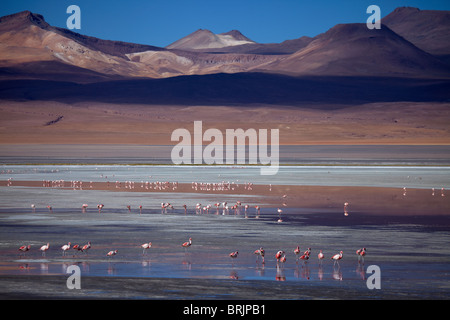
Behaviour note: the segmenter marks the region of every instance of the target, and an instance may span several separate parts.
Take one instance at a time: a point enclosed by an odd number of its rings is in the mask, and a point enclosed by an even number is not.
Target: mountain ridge
[[[42,15],[26,11],[0,17],[0,78],[51,79],[52,75],[59,79],[65,71],[77,83],[124,78],[164,78],[185,75],[202,75],[220,73],[234,73],[257,72],[294,75],[337,76],[381,76],[427,78],[450,78],[450,67],[445,60],[426,51],[427,47],[436,48],[436,39],[443,39],[446,30],[450,31],[450,24],[446,22],[443,26],[427,21],[426,17],[433,16],[439,21],[448,16],[450,12],[422,11],[412,8],[398,8],[383,19],[399,30],[404,30],[401,20],[409,27],[413,22],[407,14],[419,15],[417,19],[422,26],[426,21],[428,34],[437,29],[438,38],[419,43],[415,40],[409,41],[383,23],[381,30],[369,30],[362,24],[339,24],[314,37],[302,37],[275,44],[256,43],[237,30],[217,34],[205,29],[199,29],[164,48],[149,45],[99,39],[49,25]],[[450,50],[441,43],[439,52],[450,56]],[[48,68],[39,68],[40,62]]]

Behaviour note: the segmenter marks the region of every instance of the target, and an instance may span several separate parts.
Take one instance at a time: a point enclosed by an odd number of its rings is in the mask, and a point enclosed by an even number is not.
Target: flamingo
[[[281,250],[277,252],[275,256],[277,261],[277,266],[279,262],[283,262],[283,264],[286,260],[285,256],[285,252]]]
[[[69,241],[68,244],[62,246],[61,249],[63,252],[63,256],[65,256],[65,252],[70,249],[71,245],[71,244]]]
[[[72,246],[73,251],[74,250],[81,251],[82,249],[82,247],[78,244],[76,244]]]
[[[35,204],[31,204],[32,211],[34,214],[35,210]]]
[[[143,206],[141,204],[139,207],[140,212],[140,216],[142,214],[142,210]]]
[[[309,254],[305,253],[304,254],[298,258],[304,262],[305,265],[306,263],[309,258]]]
[[[364,257],[366,254],[366,248],[361,248],[363,249],[358,249],[356,252],[356,253],[358,256],[358,263],[361,263],[361,260],[363,265],[364,263]]]
[[[83,246],[81,250],[87,254],[87,252],[91,247],[91,243],[90,241],[85,245]]]
[[[118,250],[112,250],[114,251],[110,251],[107,253],[107,257],[111,257],[117,254]]]
[[[218,216],[219,212],[219,208],[221,204],[219,203],[215,203],[214,205],[216,208],[216,213]]]
[[[230,252],[229,256],[234,259],[237,258],[238,254],[238,251],[236,251],[231,253]]]
[[[319,253],[318,254],[318,258],[320,266],[322,263],[323,258],[324,260],[324,253],[323,255],[322,251],[321,249]]]
[[[339,251],[341,252],[338,254],[333,255],[331,258],[333,261],[334,259],[334,267],[336,264],[337,263],[340,268],[339,262],[338,261],[342,259],[343,255],[343,251]]]
[[[265,257],[264,259],[265,253],[265,249],[264,251],[263,247],[260,247],[260,249],[255,250],[254,253],[255,254],[262,257],[262,262],[264,265],[265,261]]]
[[[143,256],[145,252],[145,250],[146,250],[152,247],[152,242],[148,242],[150,243],[145,243],[140,246],[143,248]]]
[[[23,253],[23,254],[31,249],[31,245],[25,246],[27,245],[24,245],[18,248],[20,249],[17,249]]]
[[[86,210],[88,206],[88,204],[83,204],[82,207],[82,213],[86,213]]]
[[[45,245],[41,246],[39,250],[42,251],[42,256],[45,256],[45,252],[49,249],[49,243],[48,243]]]
[[[298,245],[295,250],[294,248],[294,252],[297,258],[298,261],[298,256],[300,253],[300,248]]]
[[[182,246],[183,247],[185,248],[185,253],[188,247],[189,248],[192,244],[192,238],[188,238],[190,239],[188,241],[183,243]]]
[[[283,220],[281,218],[281,213],[283,212],[282,209],[277,208],[279,209],[277,209],[279,216],[279,218],[277,222],[282,222]]]

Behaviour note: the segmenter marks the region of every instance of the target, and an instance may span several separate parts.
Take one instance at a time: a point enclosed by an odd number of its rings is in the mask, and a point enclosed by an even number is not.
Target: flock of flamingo
[[[71,246],[71,241],[61,246],[62,256],[66,256],[66,254],[71,248],[77,252],[84,252],[86,255],[91,246],[91,241],[84,245],[80,245],[76,244]],[[298,265],[298,261],[302,261],[305,266],[310,258],[311,252],[311,247],[302,253],[298,245],[293,251],[296,257],[295,261]],[[287,260],[285,250],[280,250],[274,255],[277,263],[277,268],[284,265]],[[261,263],[265,265],[265,249],[261,247],[253,252],[257,257],[257,263],[261,258]],[[364,264],[364,258],[366,254],[366,248],[362,248],[355,251],[358,258],[358,263]],[[336,264],[340,267],[339,262],[343,257],[343,251],[340,252],[331,256],[330,259],[334,261],[333,268]],[[139,246],[142,248],[143,257],[148,249],[152,248],[152,242],[147,242]],[[19,247],[20,254],[22,255],[31,250],[31,245],[24,245]],[[185,253],[187,254],[187,249],[192,246],[192,238],[190,238],[180,246],[185,249]],[[43,256],[45,256],[50,247],[49,242],[39,248]],[[321,249],[317,255],[317,257],[319,266],[322,266],[322,262],[325,256]],[[110,258],[118,254],[118,249],[114,250],[110,250],[105,255]],[[235,251],[228,254],[230,258],[235,259],[239,256],[239,251]]]

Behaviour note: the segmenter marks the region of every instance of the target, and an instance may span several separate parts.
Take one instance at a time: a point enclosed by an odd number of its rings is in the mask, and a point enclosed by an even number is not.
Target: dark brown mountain
[[[391,13],[382,19],[382,23],[401,36],[419,48],[431,54],[450,61],[450,11],[426,10],[421,10],[416,8],[406,7],[402,7],[396,9]]]
[[[299,75],[374,76],[417,77],[417,78],[450,77],[450,67],[428,53],[420,49],[400,36],[384,25],[379,29],[369,30],[365,24],[354,24],[341,24],[332,28],[325,33],[318,36],[306,46],[293,54],[258,68],[266,71],[277,72]]]
[[[277,44],[256,44],[236,30],[217,35],[207,30],[200,30],[172,44],[179,49],[160,48],[146,45],[104,40],[82,35],[47,24],[42,16],[27,11],[0,18],[0,99],[24,100],[86,101],[157,104],[185,104],[214,105],[262,103],[288,105],[300,105],[304,102],[315,104],[350,104],[385,101],[445,101],[449,99],[449,67],[434,56],[416,46],[384,25],[381,30],[368,30],[364,24],[340,24],[313,38],[304,37]],[[211,46],[216,48],[192,49],[200,46]]]

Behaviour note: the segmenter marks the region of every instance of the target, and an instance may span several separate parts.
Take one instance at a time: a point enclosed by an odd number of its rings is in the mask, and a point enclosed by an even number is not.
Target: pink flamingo
[[[341,252],[338,254],[333,255],[331,258],[333,261],[334,259],[334,267],[336,264],[337,263],[340,268],[339,261],[340,260],[341,260],[343,256],[343,251],[339,251]]]
[[[262,257],[262,262],[264,265],[265,261],[265,257],[264,259],[265,253],[265,249],[264,251],[263,247],[260,247],[260,249],[255,250],[254,253],[255,254]]]
[[[81,251],[82,247],[78,244],[76,244],[72,246],[73,251],[74,250]]]
[[[107,257],[109,257],[110,258],[118,253],[118,250],[112,250],[114,251],[110,251],[107,253]]]
[[[24,245],[18,248],[20,249],[17,249],[23,253],[21,254],[23,254],[31,249],[31,245],[25,246],[27,245]]]
[[[139,207],[140,212],[140,216],[142,213],[142,208],[143,208],[141,204]]]
[[[361,260],[363,265],[364,263],[364,257],[366,254],[366,248],[361,248],[363,249],[358,249],[356,252],[356,253],[358,256],[358,263],[361,263]]]
[[[71,245],[71,244],[69,241],[68,244],[62,246],[61,249],[63,252],[63,256],[65,256],[65,252],[70,249]]]
[[[237,258],[238,254],[238,251],[236,251],[231,253],[230,252],[229,256],[234,259]]]
[[[318,258],[320,266],[322,263],[323,258],[324,260],[324,253],[323,255],[322,251],[321,249],[319,253],[318,254]]]
[[[294,248],[294,252],[297,258],[298,261],[298,257],[300,253],[300,248],[298,245],[295,250]]]
[[[188,241],[183,243],[182,246],[183,247],[185,248],[185,253],[188,247],[189,248],[192,244],[192,238],[188,238],[190,239]]]
[[[279,262],[283,262],[283,264],[286,260],[285,256],[285,252],[281,250],[277,252],[275,256],[277,261],[277,267]]]
[[[187,206],[185,203],[183,206],[185,213],[186,215],[187,213]]]
[[[281,213],[283,212],[282,209],[277,208],[279,209],[277,209],[279,216],[279,218],[277,222],[279,222],[279,223],[284,221],[281,219]]]
[[[42,252],[42,256],[45,256],[46,251],[49,249],[49,243],[48,243],[45,245],[41,246],[39,250]]]
[[[91,243],[90,240],[87,244],[82,247],[82,251],[86,253],[87,255],[87,251],[91,248]]]
[[[309,254],[305,253],[298,259],[302,260],[305,265],[306,263],[309,259]]]
[[[140,246],[143,248],[143,256],[145,252],[145,250],[146,250],[152,247],[152,242],[148,242],[150,243],[145,243]]]

